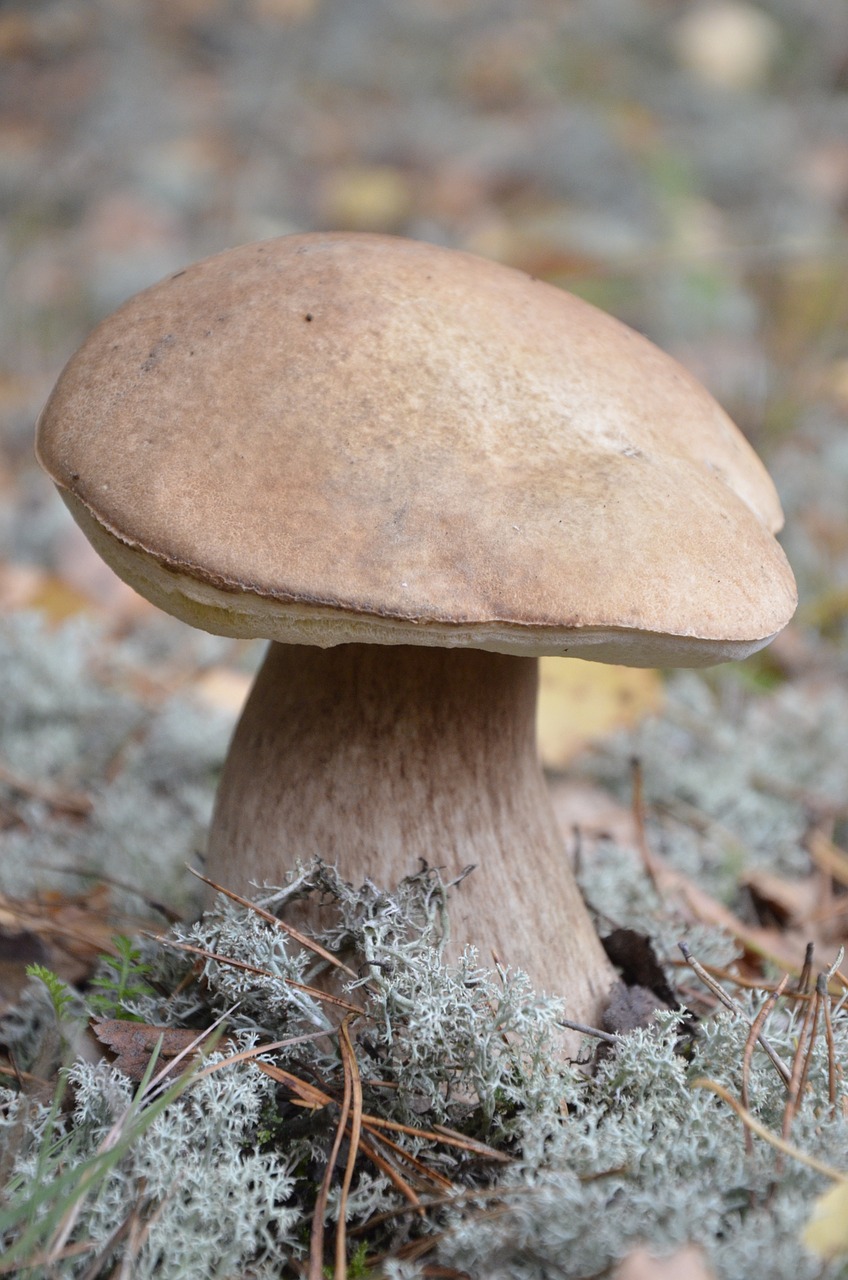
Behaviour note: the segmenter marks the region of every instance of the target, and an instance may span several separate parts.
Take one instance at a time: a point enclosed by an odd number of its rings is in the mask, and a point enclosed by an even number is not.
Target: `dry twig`
[[[752,1023],[743,1054],[742,1078],[741,1085],[742,1104],[745,1109],[749,1110],[749,1086],[750,1066],[754,1047],[760,1036],[761,1031],[764,1026],[778,999],[783,993],[788,982],[789,975],[784,975],[777,987],[768,996]],[[753,1145],[749,1129],[745,1127],[745,1142],[747,1154],[752,1154]]]
[[[632,787],[632,809],[637,845],[644,869],[658,895],[662,897],[660,885],[660,868],[655,858],[648,839],[646,827],[643,778],[641,762],[636,756],[630,760]]]
[[[701,980],[727,1008],[743,1020],[747,1020],[747,1013],[724,989],[692,955],[688,945],[681,941],[678,945],[686,961]],[[775,1066],[784,1082],[788,1084],[791,1077],[791,1071],[760,1031],[756,1038]]]

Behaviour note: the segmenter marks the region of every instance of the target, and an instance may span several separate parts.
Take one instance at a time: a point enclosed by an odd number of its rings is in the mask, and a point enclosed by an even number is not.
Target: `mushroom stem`
[[[209,868],[213,880],[231,884],[236,867],[240,878],[279,882],[296,860],[317,856],[338,866],[345,879],[390,885],[428,861],[450,882],[472,864],[475,870],[450,892],[451,954],[473,941],[486,963],[494,953],[502,963],[524,969],[538,988],[566,996],[569,1017],[595,1024],[614,977],[571,871],[537,757],[534,726],[538,660],[473,650],[351,644],[328,649],[272,643],[236,730],[220,784],[210,839]]]

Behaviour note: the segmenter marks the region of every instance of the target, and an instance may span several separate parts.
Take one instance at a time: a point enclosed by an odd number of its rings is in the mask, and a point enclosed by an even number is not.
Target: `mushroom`
[[[296,860],[319,855],[350,878],[392,883],[425,862],[440,866],[451,890],[452,949],[472,941],[553,993],[565,993],[572,1018],[594,1020],[614,977],[568,865],[533,744],[538,655],[558,654],[631,665],[702,665],[746,656],[767,643],[789,620],[796,603],[793,576],[773,534],[783,523],[777,495],[761,462],[719,407],[691,376],[646,340],[590,305],[544,282],[462,252],[376,235],[294,235],[230,250],[181,271],[130,300],[100,325],[66,367],[39,420],[38,456],[93,545],[120,576],[167,612],[210,632],[272,641],[223,768],[210,838],[208,871],[218,882],[280,880]]]

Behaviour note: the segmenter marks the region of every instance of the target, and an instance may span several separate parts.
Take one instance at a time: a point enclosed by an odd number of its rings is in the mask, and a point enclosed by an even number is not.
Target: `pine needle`
[[[352,978],[356,979],[358,975],[335,956],[314,940],[285,921],[269,912],[257,904],[210,879],[194,868],[187,866],[187,870],[199,880],[231,900],[246,908],[267,922],[282,930],[294,941],[304,948],[311,951],[333,966],[341,969]]]

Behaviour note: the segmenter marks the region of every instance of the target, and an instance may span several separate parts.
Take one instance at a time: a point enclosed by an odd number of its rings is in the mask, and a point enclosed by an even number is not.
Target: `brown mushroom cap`
[[[765,644],[790,618],[797,602],[792,572],[772,535],[783,523],[778,498],[762,464],[718,405],[688,373],[641,336],[579,299],[517,271],[456,251],[379,235],[295,235],[228,251],[178,273],[133,298],[99,326],[67,365],[39,421],[38,456],[99,551],[126,580],[164,609],[209,631],[328,646],[350,642],[457,645],[526,654],[565,653],[630,664],[698,664],[744,656]]]

